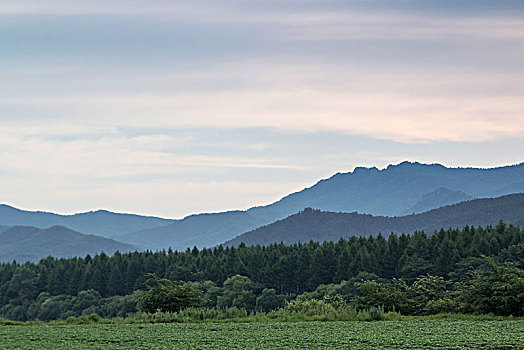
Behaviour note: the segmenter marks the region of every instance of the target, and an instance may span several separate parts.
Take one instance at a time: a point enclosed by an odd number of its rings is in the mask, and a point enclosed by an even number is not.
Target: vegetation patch
[[[0,348],[5,349],[98,349],[102,348],[115,349],[139,348],[144,349],[329,349],[434,349],[438,348],[453,349],[522,349],[524,342],[524,321],[418,320],[406,321],[356,322],[267,322],[241,323],[147,324],[104,324],[55,326],[37,325],[22,327],[0,326]]]
[[[236,319],[267,314],[267,318],[287,320],[381,320],[385,314],[428,315],[445,313],[488,314],[503,316],[524,316],[524,230],[501,222],[495,226],[441,230],[429,236],[422,231],[411,235],[350,238],[336,242],[262,246],[232,248],[194,249],[183,252],[152,252],[116,254],[112,257],[103,254],[93,257],[66,259],[45,258],[37,264],[0,264],[0,318],[16,321],[40,320],[45,321],[74,319],[88,322],[90,317],[143,319],[147,322],[192,322],[206,320]]]

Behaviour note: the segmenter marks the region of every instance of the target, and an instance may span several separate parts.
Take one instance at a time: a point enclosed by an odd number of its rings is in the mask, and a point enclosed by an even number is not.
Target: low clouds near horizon
[[[382,166],[408,159],[457,166],[495,166],[521,162],[524,145],[524,22],[524,5],[515,2],[409,1],[390,2],[290,1],[89,1],[0,1],[0,183],[1,201],[24,208],[68,213],[98,208],[175,217],[197,212],[239,209],[270,202],[339,171],[348,171],[357,166]]]

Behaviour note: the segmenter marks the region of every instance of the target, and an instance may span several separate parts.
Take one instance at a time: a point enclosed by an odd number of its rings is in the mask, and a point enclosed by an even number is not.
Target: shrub
[[[159,279],[155,274],[150,274],[146,282],[149,288],[149,290],[139,294],[137,307],[141,311],[152,313],[159,311],[166,312],[175,312],[185,308],[196,306],[200,305],[203,301],[202,296],[202,292],[182,282],[174,282],[167,279]]]

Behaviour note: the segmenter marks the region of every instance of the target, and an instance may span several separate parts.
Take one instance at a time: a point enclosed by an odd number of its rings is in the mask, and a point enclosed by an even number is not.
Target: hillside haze
[[[412,233],[416,231],[423,231],[431,233],[442,228],[460,228],[467,225],[474,226],[497,225],[500,219],[508,223],[520,224],[524,218],[524,193],[504,196],[496,198],[477,199],[443,207],[419,214],[397,217],[374,216],[367,214],[325,212],[309,208],[303,211],[271,224],[246,233],[224,244],[228,246],[236,246],[242,243],[249,245],[265,245],[282,242],[286,244],[314,241],[334,241],[352,236],[369,236],[381,233],[386,236],[393,232],[398,234],[403,233]]]
[[[135,250],[133,246],[113,240],[93,235],[86,235],[61,226],[55,226],[45,229],[40,229],[35,227],[23,226],[14,226],[0,233],[0,262],[9,262],[15,260],[21,263],[28,261],[35,262],[48,256],[52,256],[57,258],[66,257],[84,256],[104,252],[109,255],[117,251],[124,252]]]

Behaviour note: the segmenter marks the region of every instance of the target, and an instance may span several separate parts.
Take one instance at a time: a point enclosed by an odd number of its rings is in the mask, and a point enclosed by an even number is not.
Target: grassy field
[[[370,349],[524,349],[524,321],[464,321],[442,320],[412,320],[414,321],[348,322],[268,322],[236,323],[150,324],[114,324],[60,325],[0,326],[0,349],[176,349]]]

